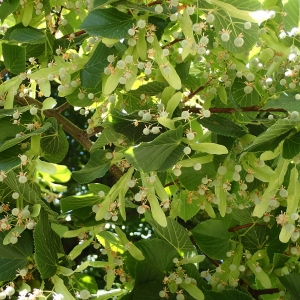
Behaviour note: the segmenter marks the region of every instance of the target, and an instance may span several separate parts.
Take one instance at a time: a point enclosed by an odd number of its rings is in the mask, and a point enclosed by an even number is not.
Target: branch
[[[57,31],[59,26],[59,22],[61,17],[62,11],[64,7],[62,5],[61,8],[59,12],[57,14],[57,18],[54,26],[54,30],[52,34],[55,35]]]
[[[57,122],[62,125],[62,128],[71,136],[78,142],[79,142],[89,153],[93,144],[88,135],[86,131],[79,128],[73,123],[63,116],[60,113],[70,105],[67,103],[65,103],[59,107],[55,109],[48,109],[43,111],[43,114],[47,117],[52,117],[56,118]],[[40,110],[42,107],[42,103],[35,99],[27,96],[23,98],[16,95],[15,100],[20,104],[24,106],[29,104],[36,105]],[[123,176],[123,172],[115,165],[112,165],[109,169],[110,173],[114,175],[118,180]],[[97,127],[98,132],[100,132],[100,127],[101,126]]]
[[[162,49],[164,49],[174,44],[183,40],[183,38],[177,38],[175,39],[171,42],[163,46]]]
[[[241,107],[241,109],[231,108],[222,108],[214,107],[209,109],[211,113],[228,113],[247,112],[254,112],[252,111],[259,112],[282,112],[286,113],[287,112],[285,109],[281,108],[274,108],[262,109],[258,106],[251,106],[249,107]],[[201,108],[187,106],[182,110],[189,110],[190,112],[199,113],[201,112]]]
[[[183,101],[183,103],[187,102],[189,100],[201,91],[210,84],[210,83],[212,79],[212,78],[210,79],[202,86],[197,89],[193,92],[191,90],[191,92]]]
[[[9,71],[7,70],[9,69],[4,68],[0,73],[0,81],[4,76],[5,78],[6,73],[7,75]]]
[[[229,232],[233,232],[237,231],[241,229],[248,228],[254,225],[255,226],[267,226],[264,224],[260,224],[254,223],[256,224],[252,223],[247,223],[249,224],[246,224],[238,226],[231,228],[228,229]]]
[[[65,102],[65,103],[55,109],[57,113],[61,113],[62,112],[70,106],[71,105],[67,102]]]
[[[158,4],[162,4],[162,1],[155,1],[150,3],[149,2],[148,7],[150,7]]]
[[[66,35],[61,38],[69,38],[71,34],[75,36],[76,37],[84,34],[87,32],[84,30],[79,30],[81,31],[74,32]]]

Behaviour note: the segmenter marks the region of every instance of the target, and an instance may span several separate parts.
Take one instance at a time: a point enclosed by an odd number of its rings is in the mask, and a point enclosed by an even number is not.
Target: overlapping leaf
[[[197,119],[200,124],[208,129],[213,132],[221,135],[235,137],[241,137],[245,134],[246,134],[245,130],[240,126],[233,122],[227,118],[217,115],[213,114],[208,118]]]
[[[146,172],[158,170],[163,171],[169,168],[177,162],[180,157],[178,155],[182,155],[182,147],[183,147],[180,143],[182,135],[182,127],[178,127],[177,129],[171,130],[161,134],[151,142],[146,143],[142,143],[138,146],[129,148],[125,152],[126,158],[138,168]]]
[[[201,250],[205,253],[209,253],[209,256],[216,259],[224,259],[226,256],[226,252],[229,251],[231,246],[230,241],[230,235],[225,225],[225,223],[219,220],[214,220],[210,219],[199,224],[191,231],[195,239]]]
[[[39,271],[43,279],[49,278],[56,274],[58,263],[58,253],[64,253],[62,246],[61,241],[58,235],[52,230],[48,220],[47,213],[42,210],[41,209],[40,218],[36,225],[34,232],[35,254],[35,260]]]
[[[41,134],[42,133],[49,129],[52,125],[51,123],[47,122],[43,125],[43,126],[29,133],[25,134],[20,137],[11,139],[3,143],[0,147],[0,152],[1,152],[13,146],[18,144],[24,140],[32,136]]]
[[[16,275],[17,269],[21,269],[25,267],[28,263],[28,257],[32,254],[33,250],[33,243],[32,236],[29,231],[24,231],[20,237],[18,238],[18,242],[15,244],[3,245],[3,241],[7,233],[8,232],[2,231],[0,234],[0,280],[5,281],[14,279]]]
[[[46,121],[52,125],[49,129],[46,134],[41,141],[42,156],[48,161],[53,163],[57,163],[63,160],[68,151],[69,146],[68,141],[64,132],[62,128],[57,122],[58,121],[54,118],[50,118]]]
[[[116,51],[113,51],[102,43],[99,43],[97,46],[88,62],[81,71],[81,82],[83,87],[88,88],[92,88],[98,85],[101,80],[102,80],[102,76],[104,69],[108,65],[107,56],[116,54]]]
[[[81,183],[85,183],[92,182],[95,178],[100,178],[105,175],[108,170],[110,166],[110,162],[109,160],[105,158],[105,153],[108,151],[101,150],[97,150],[92,153],[91,154],[90,159],[86,165],[81,169],[83,170],[73,172],[73,178],[77,181]]]
[[[255,141],[247,148],[244,151],[251,152],[270,150],[274,150],[278,145],[273,145],[274,140],[275,141],[279,142],[285,138],[291,129],[292,130],[298,123],[299,125],[299,121],[295,120],[287,119],[279,119],[269,129],[257,137]]]
[[[12,73],[15,74],[19,74],[26,71],[26,48],[22,46],[13,45],[5,43],[3,43],[2,46],[2,54],[4,58],[5,67]]]
[[[161,238],[165,240],[171,245],[179,252],[182,252],[187,253],[195,251],[195,249],[189,238],[189,237],[186,231],[179,223],[174,220],[170,218],[167,218],[167,226],[165,227],[160,226],[148,213],[146,216],[147,222],[151,224],[155,229],[156,234]]]
[[[132,27],[132,24],[136,22],[127,14],[123,13],[118,10],[114,8],[109,8],[107,9],[96,9],[90,12],[83,22],[80,28],[85,30],[93,36],[99,36],[112,39],[121,39],[128,35],[128,29]]]

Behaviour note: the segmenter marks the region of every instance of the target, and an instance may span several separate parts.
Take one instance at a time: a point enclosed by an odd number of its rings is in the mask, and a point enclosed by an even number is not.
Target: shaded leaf
[[[110,166],[110,160],[109,160],[105,158],[105,153],[108,151],[102,150],[97,150],[92,153],[88,162],[80,171],[77,171],[73,172],[72,177],[77,181],[80,183],[85,183],[92,182],[94,179],[103,177],[106,173],[108,170]]]
[[[289,112],[296,111],[300,112],[300,101],[297,101],[295,98],[295,94],[297,93],[284,92],[280,93],[280,94],[278,99],[273,99],[268,101],[263,108],[264,109],[268,109],[272,108],[276,109],[277,108],[281,108]]]
[[[82,86],[88,88],[92,88],[98,85],[101,80],[102,82],[102,76],[104,68],[107,67],[108,63],[107,59],[108,55],[112,55],[116,54],[116,51],[113,51],[102,43],[99,43],[93,53],[91,57],[87,63],[81,71],[80,75],[81,79]]]
[[[24,184],[19,183],[18,178],[15,172],[14,171],[10,171],[10,172],[6,174],[7,176],[4,181],[5,184],[12,190],[17,192],[21,195],[22,195],[24,202],[25,202],[32,205],[39,204],[40,204],[42,208],[50,214],[54,215],[56,217],[57,213],[50,209],[44,201],[42,201],[40,195],[34,189],[35,185],[30,185],[30,183],[22,183]]]
[[[0,232],[0,281],[6,281],[14,279],[16,276],[17,269],[21,269],[25,267],[28,263],[28,258],[33,252],[33,244],[32,235],[28,231],[24,231],[20,237],[18,238],[18,242],[15,244],[3,245],[3,241],[7,233],[8,232]]]
[[[49,129],[52,125],[51,123],[47,122],[43,125],[43,126],[27,134],[25,134],[20,137],[11,139],[3,143],[0,147],[0,152],[1,152],[11,147],[20,143],[24,140],[32,136],[41,134],[42,133]]]
[[[128,148],[125,152],[126,158],[132,163],[145,172],[153,171],[158,170],[163,171],[169,168],[177,162],[179,158],[178,153],[173,152],[183,147],[180,143],[182,136],[182,127],[180,126],[175,130],[171,130],[161,134],[151,142],[146,143],[142,143],[137,146]],[[162,168],[163,164],[165,166]]]
[[[282,151],[283,158],[288,159],[292,159],[297,155],[299,154],[300,150],[300,132],[297,132],[297,133],[293,135],[290,137],[286,138],[283,144],[283,153]]]
[[[246,227],[247,233],[247,234],[243,236],[242,237],[242,242],[245,249],[249,250],[252,254],[256,252],[257,250],[262,249],[267,239],[267,235],[269,234],[269,230],[267,226],[255,226],[250,229]]]
[[[226,257],[226,253],[230,250],[231,246],[230,241],[230,234],[227,229],[225,223],[219,220],[214,220],[210,219],[199,224],[194,228],[191,231],[196,242],[200,248],[203,252],[209,254],[210,257],[217,259],[222,259]]]
[[[165,227],[160,226],[152,217],[150,214],[146,214],[146,218],[147,222],[151,224],[155,229],[155,233],[161,238],[165,240],[171,245],[179,252],[182,252],[187,253],[195,251],[195,249],[186,231],[179,223],[174,220],[170,218],[167,218],[167,226]]]
[[[213,132],[221,135],[235,137],[241,137],[246,134],[245,130],[241,127],[227,118],[217,115],[213,114],[208,118],[197,119],[200,124],[208,129]]]
[[[128,29],[133,27],[132,26],[135,22],[129,15],[125,14],[114,8],[110,8],[106,9],[96,9],[90,12],[83,22],[80,28],[85,30],[93,36],[99,36],[108,38],[113,39],[121,39],[128,35]]]
[[[287,276],[278,277],[280,281],[285,287],[291,295],[293,300],[298,300],[299,298],[300,292],[300,288],[299,284],[300,280],[300,274],[298,273],[292,273],[294,274],[285,275]]]
[[[2,45],[2,54],[4,58],[4,62],[5,66],[11,73],[15,74],[19,74],[26,71],[26,48],[22,46],[13,45],[4,43]]]
[[[286,137],[290,130],[292,130],[298,123],[299,125],[299,121],[295,120],[287,119],[279,119],[266,131],[257,137],[255,141],[247,148],[246,147],[245,151],[250,152],[272,150],[278,146],[279,141],[283,140]],[[274,140],[275,141],[276,141],[275,145],[273,145]]]
[[[50,278],[52,276],[56,274],[58,263],[58,253],[64,253],[62,246],[61,241],[59,237],[52,229],[50,225],[48,220],[47,213],[41,210],[40,214],[40,218],[36,225],[34,232],[35,254],[35,260],[42,279]]]
[[[107,127],[108,128],[104,128],[104,129],[98,137],[96,141],[91,148],[91,152],[101,149],[103,146],[108,145],[108,144],[117,142],[118,139],[121,138],[122,135],[116,132],[111,128]]]
[[[41,145],[42,155],[47,161],[54,163],[58,163],[62,161],[66,155],[68,151],[69,147],[69,144],[66,136],[63,130],[61,125],[58,125],[58,121],[54,118],[50,118],[46,121],[48,122],[52,125],[43,137],[40,144]]]
[[[46,41],[46,37],[45,34],[40,30],[29,26],[27,27],[14,29],[9,36],[9,39],[21,43],[40,44],[44,43]]]

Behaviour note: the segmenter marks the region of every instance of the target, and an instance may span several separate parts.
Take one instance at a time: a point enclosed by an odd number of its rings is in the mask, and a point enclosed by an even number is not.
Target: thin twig
[[[174,44],[183,40],[183,38],[177,38],[175,39],[169,43],[163,46],[162,49],[164,49]]]
[[[80,144],[81,144],[89,153],[93,144],[88,135],[86,131],[79,128],[76,125],[60,114],[60,112],[67,108],[68,105],[66,103],[55,109],[48,109],[43,111],[43,114],[47,117],[54,117],[58,123],[62,125],[62,128]],[[20,104],[25,106],[29,104],[34,105],[41,109],[42,107],[42,103],[35,99],[27,96],[23,98],[16,95],[15,100]],[[109,169],[110,173],[114,175],[118,180],[123,176],[123,172],[115,165],[111,165]],[[100,127],[97,128],[100,130]]]
[[[62,11],[64,7],[62,5],[61,8],[59,12],[57,14],[57,18],[54,26],[54,30],[52,34],[55,35],[58,29],[60,20],[61,18]]]
[[[264,224],[260,224],[254,223],[256,224],[252,223],[247,223],[249,224],[245,224],[231,228],[228,229],[229,232],[233,232],[246,228],[252,227],[253,225],[256,226],[267,226]]]
[[[7,75],[9,71],[8,70],[8,69],[4,68],[0,73],[0,80],[5,77],[6,73]]]
[[[201,86],[194,91],[189,94],[183,101],[183,103],[187,102],[189,100],[201,91],[210,84],[210,83],[212,79],[213,78],[209,79],[203,86]]]
[[[224,108],[214,107],[209,109],[210,112],[213,113],[230,113],[230,114],[242,112],[282,112],[286,113],[287,112],[285,109],[281,108],[274,108],[262,109],[258,106],[252,106],[248,107],[241,107],[240,109],[232,108]],[[199,113],[200,113],[202,109],[200,108],[185,106],[183,110],[189,110],[190,112]]]

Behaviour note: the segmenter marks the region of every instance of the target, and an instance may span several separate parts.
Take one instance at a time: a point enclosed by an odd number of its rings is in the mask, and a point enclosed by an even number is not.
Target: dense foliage
[[[299,299],[300,291],[299,239],[300,85],[300,0],[170,0],[166,1],[84,0],[2,0],[0,6],[0,126],[0,299],[68,299],[82,298],[141,300],[168,299],[248,300],[253,299]],[[85,150],[74,147],[78,142]]]

